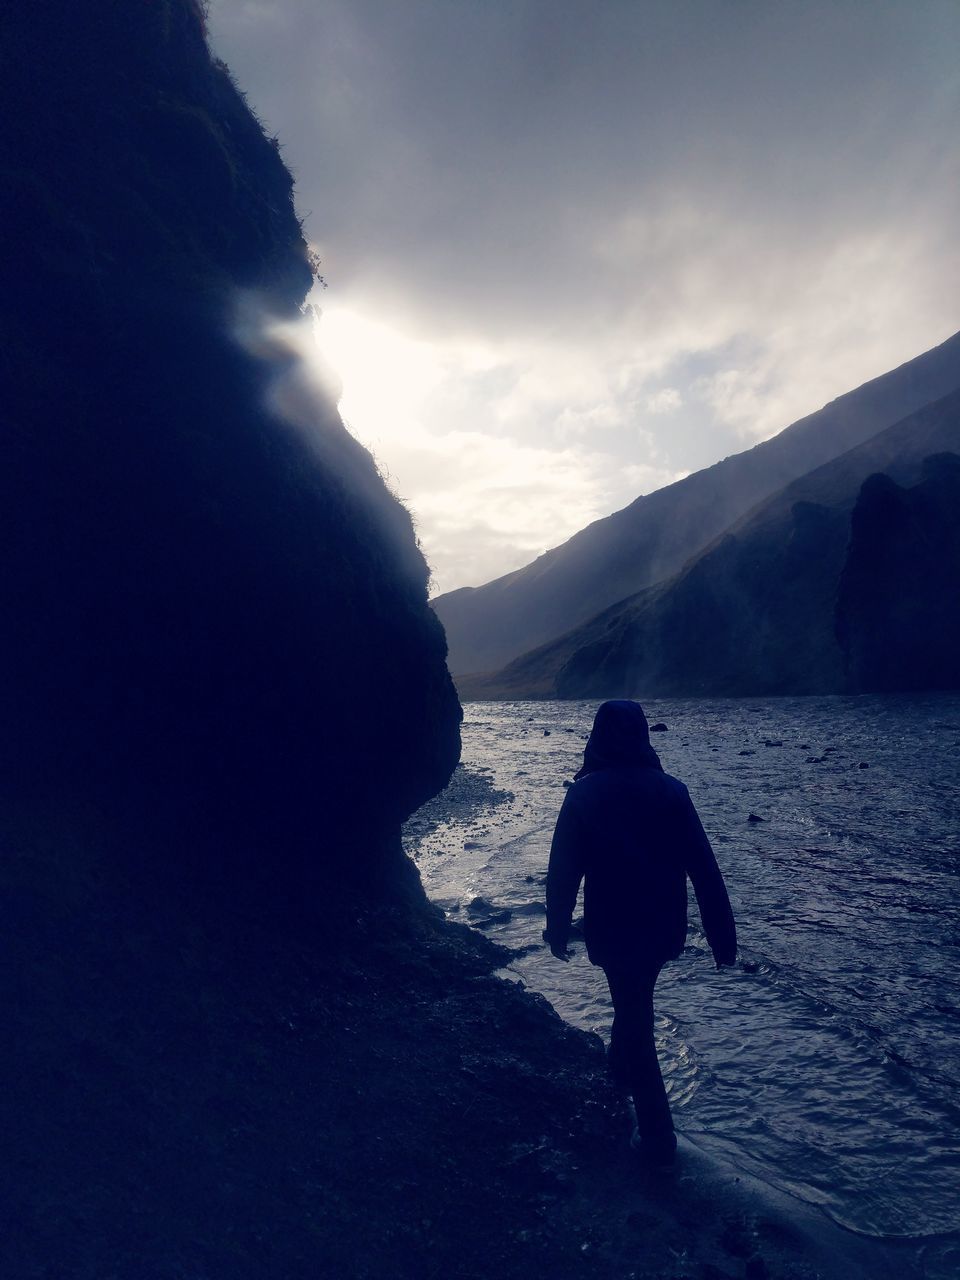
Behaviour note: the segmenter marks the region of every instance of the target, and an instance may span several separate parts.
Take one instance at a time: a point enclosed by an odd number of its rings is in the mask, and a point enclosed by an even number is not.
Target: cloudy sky
[[[637,496],[765,438],[828,400],[947,338],[960,327],[960,11],[955,0],[213,0],[212,39],[269,131],[281,139],[308,237],[320,252],[327,281],[317,338],[343,382],[342,413],[413,513],[439,590],[483,582],[518,566]]]

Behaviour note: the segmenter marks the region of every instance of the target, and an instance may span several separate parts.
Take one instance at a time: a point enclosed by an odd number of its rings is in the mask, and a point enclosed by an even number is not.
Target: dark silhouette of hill
[[[920,411],[791,484],[741,520],[675,577],[614,606],[585,625],[513,662],[494,676],[461,681],[462,697],[578,697],[795,694],[833,692],[878,686],[847,676],[835,628],[839,589],[843,574],[850,643],[858,654],[863,643],[862,609],[853,602],[866,588],[862,534],[853,537],[851,568],[846,569],[852,514],[865,481],[880,470],[899,485],[913,485],[921,478],[928,455],[960,450],[960,391]],[[952,581],[957,572],[945,523],[943,558],[920,559],[916,538],[902,557],[913,560],[921,597],[936,597],[935,583]],[[914,666],[916,672],[942,670],[932,660]],[[941,687],[939,676],[933,685],[905,683],[899,687]],[[904,574],[890,583],[895,596]],[[917,636],[916,647],[932,643]]]
[[[763,443],[667,486],[596,522],[525,567],[478,588],[461,588],[432,601],[448,636],[450,668],[458,678],[464,674],[496,671],[523,653],[551,641],[627,597],[668,578],[744,514],[791,482],[960,386],[960,337],[959,333],[940,346],[842,396]]]
[[[960,457],[950,452],[925,459],[920,483],[908,489],[882,473],[865,481],[852,514],[850,543],[840,580],[837,608],[837,632],[844,659],[847,688],[858,693],[960,688]]]

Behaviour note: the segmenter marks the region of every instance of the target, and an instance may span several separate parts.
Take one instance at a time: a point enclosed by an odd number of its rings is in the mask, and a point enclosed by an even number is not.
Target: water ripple
[[[940,1238],[960,1228],[960,966],[958,696],[662,701],[647,710],[670,727],[656,738],[666,768],[687,782],[726,874],[741,934],[740,968],[716,973],[695,917],[684,956],[665,970],[657,987],[657,1039],[677,1125],[740,1166],[821,1207],[843,1226],[875,1234]],[[464,725],[464,765],[452,791],[416,816],[408,840],[429,893],[457,918],[469,919],[469,903],[484,899],[488,936],[525,951],[510,968],[529,986],[543,993],[568,1021],[607,1035],[611,1016],[605,982],[578,948],[569,966],[557,964],[542,945],[542,886],[553,823],[596,707],[592,703],[469,704]],[[954,1245],[928,1244],[936,1255]]]

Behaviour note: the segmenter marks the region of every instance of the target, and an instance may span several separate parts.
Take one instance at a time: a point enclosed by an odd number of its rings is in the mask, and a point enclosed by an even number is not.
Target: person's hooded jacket
[[[589,960],[602,967],[666,962],[683,952],[687,929],[687,876],[693,883],[706,935],[718,965],[735,963],[736,930],[724,881],[709,842],[684,784],[663,772],[659,758],[650,744],[647,721],[638,702],[609,700],[600,706],[584,754],[584,764],[566,795],[553,836],[546,887],[547,925],[544,935],[553,950],[565,950],[580,883],[584,881],[584,933]]]

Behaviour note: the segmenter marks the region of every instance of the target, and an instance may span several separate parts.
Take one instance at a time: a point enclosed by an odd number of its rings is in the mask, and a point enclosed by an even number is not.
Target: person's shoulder
[[[584,788],[584,783],[588,780],[586,777],[563,782],[564,792],[564,798],[563,802],[566,807],[579,803],[585,793]]]
[[[580,802],[589,802],[590,798],[618,793],[633,794],[639,789],[648,796],[683,799],[687,796],[687,788],[682,781],[658,769],[646,768],[612,768],[594,771],[575,782],[567,791],[567,795]]]
[[[590,795],[596,789],[599,773],[593,772],[575,780],[566,787],[566,800],[575,803]]]
[[[622,786],[629,782],[632,775],[632,771],[624,769],[611,768],[594,769],[574,782],[568,790],[568,795],[582,798],[586,798],[594,794],[603,793]]]
[[[566,790],[565,803],[568,808],[579,809],[585,807],[590,808],[595,804],[603,802],[603,797],[609,795],[611,787],[611,770],[596,770],[574,781]]]
[[[585,790],[589,790],[591,786],[600,775],[600,771],[592,771],[575,778],[568,790],[577,792],[582,794]]]
[[[681,801],[687,799],[689,794],[686,785],[679,779],[665,772],[659,775],[660,784],[664,792]]]
[[[658,769],[642,769],[624,768],[596,770],[573,782],[566,790],[566,797],[573,803],[587,802],[593,797],[617,791],[632,792],[639,786],[660,795],[685,799],[688,794],[686,786],[681,780]]]

